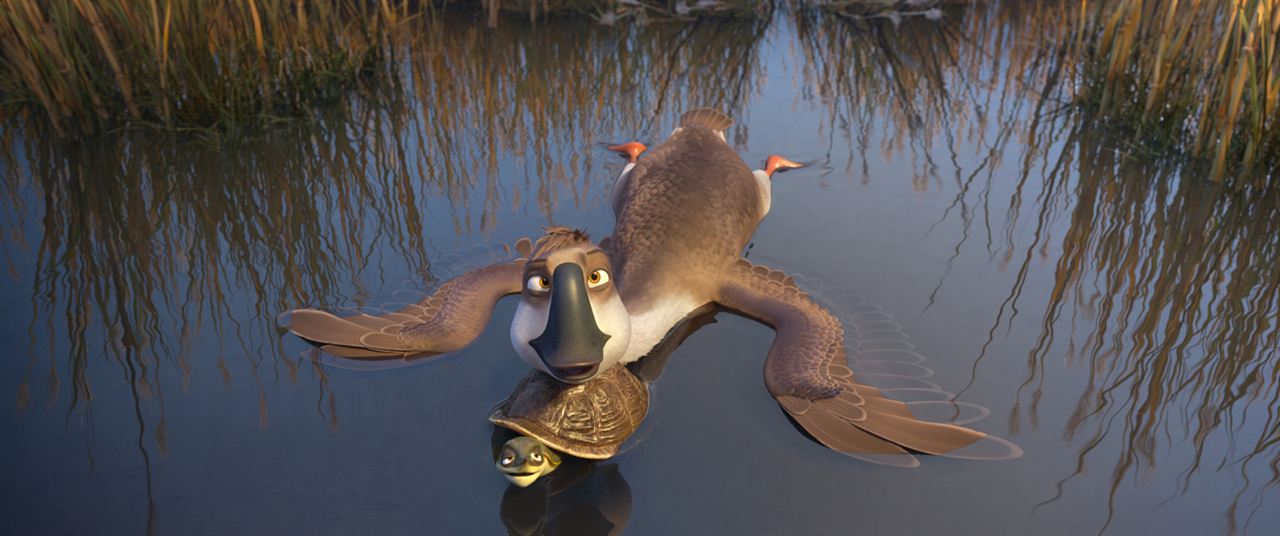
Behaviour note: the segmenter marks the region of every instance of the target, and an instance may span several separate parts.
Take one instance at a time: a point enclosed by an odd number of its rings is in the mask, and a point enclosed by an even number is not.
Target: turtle
[[[519,382],[510,396],[492,409],[489,416],[491,423],[521,435],[507,441],[499,451],[495,464],[499,471],[516,486],[525,487],[555,470],[562,462],[563,455],[589,460],[604,460],[616,455],[627,439],[637,430],[647,414],[650,400],[647,385],[626,367],[613,367],[585,383],[567,384],[542,371],[532,370]]]

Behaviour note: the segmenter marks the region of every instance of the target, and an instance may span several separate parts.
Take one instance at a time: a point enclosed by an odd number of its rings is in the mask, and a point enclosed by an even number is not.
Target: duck
[[[420,302],[383,315],[339,316],[313,308],[290,311],[287,327],[292,333],[334,355],[360,359],[407,358],[451,352],[465,347],[482,332],[501,297],[518,294],[520,298],[508,332],[514,351],[525,363],[564,383],[586,383],[610,368],[633,363],[650,352],[680,323],[711,307],[756,320],[777,332],[764,363],[764,386],[790,419],[812,438],[831,449],[870,461],[892,465],[918,464],[910,452],[965,458],[992,459],[1015,457],[1022,453],[1013,443],[959,425],[918,420],[907,405],[858,380],[848,366],[843,329],[839,319],[804,293],[786,273],[746,261],[742,254],[772,205],[772,181],[776,172],[801,166],[780,156],[768,158],[763,169],[752,171],[725,139],[733,119],[719,111],[703,107],[684,113],[668,138],[654,148],[628,144],[615,147],[629,158],[611,196],[616,221],[612,234],[597,242],[584,231],[550,226],[536,242],[525,238],[515,243],[519,258],[482,267],[446,282]]]

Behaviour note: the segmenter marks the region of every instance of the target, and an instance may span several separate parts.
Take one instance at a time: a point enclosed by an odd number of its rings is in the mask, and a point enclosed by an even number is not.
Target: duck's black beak
[[[564,263],[555,268],[552,278],[551,302],[546,326],[541,334],[529,343],[558,380],[570,383],[580,383],[592,377],[603,360],[603,348],[610,336],[600,330],[595,320],[587,292],[584,275],[581,267],[573,263]]]

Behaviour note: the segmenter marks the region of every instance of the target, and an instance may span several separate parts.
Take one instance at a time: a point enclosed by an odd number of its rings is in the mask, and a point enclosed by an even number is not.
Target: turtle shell
[[[537,369],[522,379],[511,395],[492,409],[489,419],[494,424],[534,438],[554,449],[577,457],[589,459],[606,459],[616,454],[624,441],[636,431],[648,412],[649,396],[648,387],[624,366],[614,366],[584,384],[566,384]]]

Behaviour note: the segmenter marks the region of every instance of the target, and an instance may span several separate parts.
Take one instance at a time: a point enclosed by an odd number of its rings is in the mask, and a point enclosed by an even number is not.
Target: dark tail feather
[[[727,129],[733,125],[734,120],[727,115],[711,108],[701,108],[685,112],[680,119],[679,127],[688,128],[698,127],[710,129],[722,135]]]

